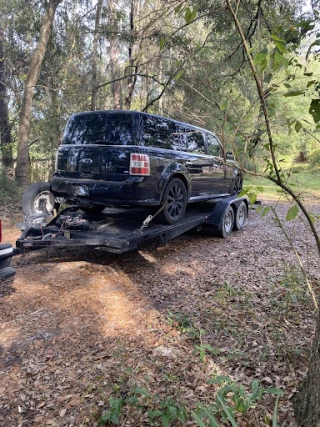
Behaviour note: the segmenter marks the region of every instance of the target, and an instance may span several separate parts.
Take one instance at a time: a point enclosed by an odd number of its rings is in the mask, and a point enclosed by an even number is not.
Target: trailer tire
[[[53,213],[54,209],[59,209],[60,204],[55,201],[55,197],[50,188],[50,183],[46,182],[36,182],[25,189],[22,199],[22,210],[25,215],[31,215],[43,213],[49,214]]]
[[[233,230],[234,226],[234,217],[235,217],[233,208],[230,206],[228,206],[224,213],[222,217],[221,223],[221,227],[218,231],[218,235],[221,237],[226,238],[230,236]]]
[[[239,231],[242,230],[245,224],[248,214],[247,206],[245,202],[243,200],[236,209],[234,225],[235,230]]]
[[[166,205],[156,218],[157,222],[167,224],[174,224],[178,222],[184,216],[187,204],[187,191],[185,186],[181,179],[177,178],[172,178],[169,182],[164,192],[163,199],[163,204],[167,203]]]

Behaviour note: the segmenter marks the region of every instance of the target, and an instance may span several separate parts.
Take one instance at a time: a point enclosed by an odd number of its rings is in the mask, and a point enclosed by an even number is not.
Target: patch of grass
[[[303,277],[300,270],[296,267],[285,263],[282,266],[283,273],[280,281],[272,284],[272,291],[270,297],[271,304],[270,309],[279,316],[280,315],[293,320],[295,319],[296,315],[294,308],[296,306],[306,306],[311,305],[311,300]]]
[[[290,174],[287,183],[295,192],[303,197],[320,197],[320,170],[316,168],[310,167],[310,165],[300,164],[296,164],[290,169],[284,171],[285,174]],[[270,200],[277,200],[281,198],[285,200],[284,196],[281,197],[282,190],[275,184],[266,178],[246,175],[244,181],[244,188],[252,187],[256,188],[258,187],[259,198]]]

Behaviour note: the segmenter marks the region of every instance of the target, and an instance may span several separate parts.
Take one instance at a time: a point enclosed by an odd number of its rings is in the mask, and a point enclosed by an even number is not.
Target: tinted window
[[[63,144],[107,144],[109,143],[121,145],[133,144],[132,129],[132,118],[131,114],[119,114],[115,113],[109,114],[104,112],[96,113],[71,116],[67,124],[63,138]]]
[[[213,135],[207,134],[206,136],[207,140],[208,154],[214,156],[221,156],[222,154],[222,149],[220,144],[218,140]]]
[[[184,127],[179,125],[178,128],[179,140],[178,147],[175,149],[188,152],[203,153],[205,152],[204,145],[203,133],[195,128]]]
[[[176,133],[176,127],[175,122],[157,117],[141,115],[141,127],[142,141],[143,145],[157,148],[174,149],[175,142],[178,137]]]
[[[188,151],[188,141],[186,136],[187,134],[187,130],[180,126],[182,125],[177,125],[177,135],[178,137],[175,142],[174,149],[180,151]]]

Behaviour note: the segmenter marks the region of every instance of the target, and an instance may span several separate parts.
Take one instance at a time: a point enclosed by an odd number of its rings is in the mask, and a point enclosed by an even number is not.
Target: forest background
[[[254,82],[242,45],[224,1],[201,1],[186,5],[178,1],[110,0],[49,1],[1,0],[0,51],[0,120],[2,189],[8,186],[5,176],[15,176],[21,184],[48,179],[54,168],[56,150],[61,140],[65,124],[70,114],[81,111],[107,109],[127,109],[149,112],[191,123],[215,131],[228,150],[232,150],[245,169],[261,172],[265,169],[268,151],[265,127]],[[317,124],[318,119],[319,61],[316,53],[308,50],[312,43],[317,48],[316,24],[318,16],[316,1],[306,13],[299,1],[264,1],[238,2],[238,15],[256,64],[263,75],[263,88],[272,120],[272,130],[276,144],[278,157],[286,169],[299,160],[317,166],[320,156]],[[48,35],[47,44],[40,38]],[[38,66],[38,77],[32,74]]]

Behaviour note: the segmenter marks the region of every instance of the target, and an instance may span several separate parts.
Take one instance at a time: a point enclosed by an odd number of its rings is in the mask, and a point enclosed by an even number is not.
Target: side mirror
[[[226,159],[229,160],[235,160],[233,155],[232,152],[226,152]]]

